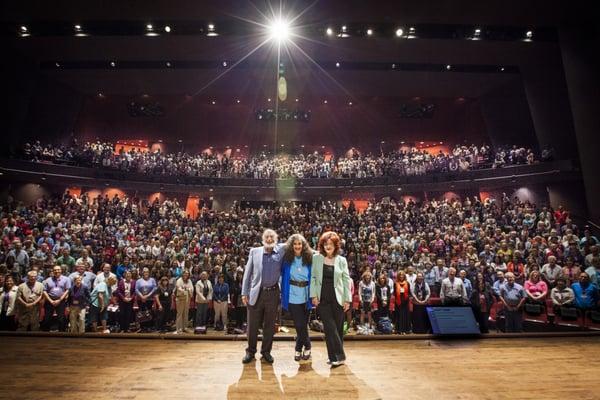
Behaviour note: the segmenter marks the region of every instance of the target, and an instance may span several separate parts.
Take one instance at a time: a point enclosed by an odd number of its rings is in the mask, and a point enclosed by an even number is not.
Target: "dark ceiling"
[[[120,21],[138,22],[142,28],[148,23],[170,24],[175,34],[178,21],[196,21],[223,25],[240,18],[264,21],[262,14],[271,13],[268,3],[243,1],[120,1],[117,9],[102,1],[24,2],[3,2],[2,22],[6,47],[42,67],[42,73],[88,95],[101,93],[128,95],[151,94],[197,94],[230,97],[242,96],[241,89],[247,87],[256,92],[273,92],[276,60],[273,43],[268,43],[248,56],[264,39],[261,33],[217,36],[161,34],[155,37],[129,34],[79,37],[35,34],[35,26],[62,23],[82,24],[85,30],[85,21],[110,22],[118,26]],[[287,75],[293,95],[336,96],[342,97],[389,96],[476,97],[510,80],[519,79],[518,71],[537,65],[560,65],[560,54],[556,41],[511,41],[422,39],[417,32],[416,39],[398,39],[393,36],[330,38],[325,36],[296,39],[283,54],[288,66]],[[286,1],[285,12],[297,16],[300,10],[307,10],[298,17],[296,25],[316,28],[351,23],[353,27],[377,25],[456,24],[513,28],[517,26],[552,30],[565,15],[559,7],[540,1],[516,2],[439,1],[417,2],[393,1],[368,2],[362,1]],[[372,63],[391,66],[386,71],[378,68],[357,70],[347,66],[351,63]],[[218,64],[228,61],[228,68],[218,67],[178,68],[183,63],[212,63]],[[429,66],[425,69],[410,71],[390,68],[395,63],[409,63]],[[28,25],[32,35],[20,38],[17,34],[20,25]],[[470,66],[499,68],[490,72],[471,72]],[[243,59],[253,68],[232,68],[233,64]],[[155,62],[157,67],[135,68],[135,63]],[[435,67],[448,65],[464,67],[435,72]],[[510,68],[518,73],[507,74],[501,67]],[[87,67],[65,68],[68,63]],[[340,68],[331,67],[335,62],[340,62]],[[134,67],[123,68],[128,63]]]

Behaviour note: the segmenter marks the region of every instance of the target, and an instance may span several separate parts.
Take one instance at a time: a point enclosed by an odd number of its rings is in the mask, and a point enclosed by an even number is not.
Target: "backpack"
[[[389,317],[383,317],[381,318],[380,318],[377,324],[377,329],[380,333],[385,334],[391,334],[393,330],[393,326],[392,322]]]

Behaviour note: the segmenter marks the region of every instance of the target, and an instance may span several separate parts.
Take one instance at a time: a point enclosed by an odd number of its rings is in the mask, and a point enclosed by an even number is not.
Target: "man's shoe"
[[[300,351],[296,351],[295,354],[294,359],[297,363],[298,362],[302,359],[302,353]]]
[[[345,364],[345,361],[343,360],[339,361],[335,361],[331,362],[331,366],[334,368]]]
[[[274,362],[274,358],[268,353],[263,353],[261,359],[262,360],[270,364],[272,364]]]
[[[255,358],[254,354],[248,353],[246,353],[246,354],[242,360],[243,365],[244,364],[247,364],[255,360]]]
[[[311,350],[307,350],[305,349],[302,355],[302,359],[305,361],[307,361],[311,359]]]

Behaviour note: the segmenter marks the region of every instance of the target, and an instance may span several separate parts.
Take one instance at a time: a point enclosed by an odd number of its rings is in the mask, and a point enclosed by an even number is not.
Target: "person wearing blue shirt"
[[[222,330],[227,329],[228,318],[227,316],[229,300],[229,285],[225,281],[224,274],[219,274],[217,282],[214,287],[213,292],[213,303],[215,314],[214,318],[215,326],[215,330]]]
[[[294,360],[298,362],[302,360],[307,362],[311,357],[311,344],[308,332],[308,322],[310,311],[312,307],[309,295],[309,285],[311,277],[312,251],[306,239],[301,234],[294,234],[286,241],[282,265],[281,302],[283,310],[289,310],[292,316],[297,333],[296,340]]]
[[[598,286],[590,282],[590,276],[585,272],[580,272],[579,281],[572,284],[571,288],[574,294],[576,307],[585,311],[589,310],[593,310],[597,308],[600,299]]]

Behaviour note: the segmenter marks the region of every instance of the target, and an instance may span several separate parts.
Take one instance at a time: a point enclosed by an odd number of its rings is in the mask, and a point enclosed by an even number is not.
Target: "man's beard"
[[[265,249],[266,249],[270,250],[274,248],[275,244],[276,243],[271,243],[269,244],[264,241],[262,243]]]

